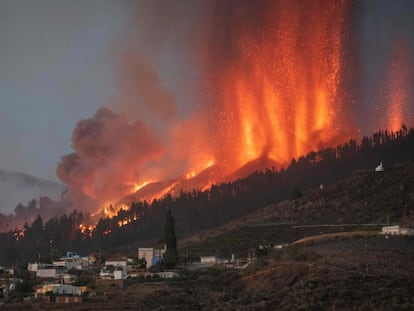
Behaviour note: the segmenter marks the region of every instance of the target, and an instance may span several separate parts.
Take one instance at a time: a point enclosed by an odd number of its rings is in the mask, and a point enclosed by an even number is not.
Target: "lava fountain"
[[[386,82],[387,87],[385,88],[387,92],[386,97],[386,128],[392,131],[396,131],[400,129],[402,124],[412,124],[412,117],[406,104],[409,98],[411,98],[409,93],[410,89],[410,84],[412,72],[412,67],[407,65],[410,64],[408,51],[408,47],[404,42],[396,43],[396,48],[392,56],[391,64],[389,70],[388,78]]]
[[[165,145],[155,139],[150,127],[140,122],[131,127],[122,116],[105,110],[98,113],[94,118],[81,122],[74,131],[73,144],[76,153],[62,158],[58,171],[58,176],[72,188],[70,193],[87,195],[90,191],[101,206],[103,202],[115,202],[132,191],[144,192],[145,188],[157,188],[150,193],[177,193],[187,187],[206,189],[206,185],[227,180],[234,172],[250,163],[274,163],[280,166],[286,166],[291,160],[312,150],[340,143],[349,138],[354,129],[347,114],[352,112],[349,105],[344,109],[345,88],[342,80],[345,60],[344,53],[348,36],[347,22],[351,13],[351,5],[345,1],[263,1],[228,0],[203,3],[206,8],[201,14],[199,32],[191,37],[189,48],[198,55],[190,61],[201,71],[196,100],[198,107],[188,119],[168,121],[168,128],[163,132]],[[185,167],[177,179],[166,175],[149,176],[146,169],[155,163],[159,164],[159,171],[167,171],[172,167]],[[157,91],[161,80],[152,78]],[[164,183],[147,183],[163,179],[172,181]],[[140,75],[140,81],[146,79]]]
[[[219,32],[227,28],[228,36],[218,44],[215,40],[212,47],[225,57],[217,61],[218,54],[210,53],[215,59],[208,59],[206,65],[211,89],[216,95],[209,108],[210,114],[209,122],[217,129],[215,152],[216,157],[234,168],[260,157],[266,156],[285,166],[291,159],[314,149],[340,142],[347,138],[352,125],[345,123],[345,113],[342,108],[343,92],[341,88],[341,71],[343,64],[344,36],[349,6],[346,2],[334,1],[267,1],[258,11],[253,1],[235,12],[223,12],[223,20],[216,22],[215,31]],[[220,38],[220,34],[213,33],[213,38]],[[233,20],[229,28],[228,19]]]

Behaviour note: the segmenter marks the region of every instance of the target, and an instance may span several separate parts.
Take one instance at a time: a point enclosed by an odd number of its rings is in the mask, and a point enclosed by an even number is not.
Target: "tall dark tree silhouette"
[[[169,269],[173,269],[176,265],[178,260],[178,256],[176,238],[175,232],[174,219],[171,213],[171,209],[169,208],[167,212],[165,228],[164,234],[165,234],[166,253],[165,253],[163,262],[166,268]]]

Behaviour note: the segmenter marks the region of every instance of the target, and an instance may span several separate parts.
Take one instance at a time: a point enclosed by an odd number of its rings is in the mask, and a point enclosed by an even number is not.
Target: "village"
[[[236,265],[234,258],[218,258],[214,256],[201,256],[198,261],[185,262],[180,264],[173,270],[167,270],[160,268],[166,249],[150,248],[138,248],[137,257],[110,257],[102,261],[97,254],[86,256],[81,256],[70,250],[56,261],[48,263],[40,261],[27,264],[25,271],[18,273],[35,282],[32,289],[28,288],[23,300],[42,300],[49,303],[80,303],[86,298],[93,298],[100,295],[110,300],[111,288],[124,288],[126,280],[152,281],[180,278],[180,271],[203,269],[218,265],[228,268],[244,268],[256,257],[251,257],[247,260],[238,260]],[[0,267],[0,280],[3,302],[21,296],[16,294],[24,280],[15,276],[17,271],[12,268]]]
[[[16,299],[27,301],[40,301],[59,304],[70,303],[81,303],[85,301],[92,301],[101,299],[110,300],[114,289],[123,289],[130,282],[161,282],[179,278],[183,272],[207,269],[212,267],[220,269],[245,269],[252,262],[261,256],[280,251],[290,244],[279,244],[277,245],[259,245],[256,250],[250,250],[246,258],[236,259],[234,254],[227,258],[211,255],[198,257],[197,260],[182,259],[175,269],[163,269],[161,264],[166,251],[166,248],[138,248],[135,257],[113,257],[103,258],[98,254],[92,254],[88,256],[81,256],[75,252],[69,251],[58,260],[47,263],[41,261],[28,263],[24,270],[18,272],[15,268],[0,267],[0,285],[2,290],[0,304],[11,302]],[[383,226],[377,233],[387,239],[391,236],[399,235],[403,236],[414,235],[414,230],[396,225]],[[308,237],[307,240],[326,238],[327,234]],[[291,243],[293,245],[304,241],[299,240]],[[28,288],[24,283],[32,285]]]

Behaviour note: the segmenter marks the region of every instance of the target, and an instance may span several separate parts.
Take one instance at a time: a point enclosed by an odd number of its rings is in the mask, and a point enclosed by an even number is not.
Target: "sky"
[[[72,131],[78,121],[93,115],[97,108],[109,103],[117,93],[114,70],[116,47],[125,35],[130,19],[129,6],[120,1],[95,0],[83,1],[59,1],[1,0],[0,6],[0,169],[23,172],[39,177],[57,180],[55,171],[57,162],[62,155],[70,152],[70,139]]]
[[[197,32],[198,20],[207,19],[206,1],[188,0],[173,1],[81,0],[62,1],[54,0],[1,0],[0,8],[0,169],[23,172],[34,176],[56,180],[56,166],[61,156],[71,152],[71,138],[72,132],[79,120],[91,118],[99,107],[108,106],[122,110],[123,105],[130,106],[122,95],[128,94],[129,77],[128,72],[128,62],[122,66],[121,61],[127,59],[126,52],[140,51],[140,60],[134,59],[136,65],[154,79],[153,83],[143,84],[140,96],[148,100],[157,93],[167,106],[169,101],[173,101],[177,111],[172,111],[181,119],[191,114],[194,94],[197,90],[192,84],[200,81],[199,71],[192,66],[195,62],[186,44],[196,46],[199,39],[191,33]],[[357,60],[355,85],[357,89],[355,122],[363,126],[376,108],[376,98],[370,90],[378,87],[385,60],[393,49],[393,38],[400,36],[408,43],[408,50],[414,51],[414,1],[365,0],[355,2],[354,31]],[[131,111],[132,118],[138,114],[144,119],[159,123],[150,125],[153,130],[168,122],[168,117],[150,118],[164,107],[138,106],[137,111]],[[364,135],[377,129],[366,127]],[[171,91],[164,94],[162,88]],[[163,86],[158,90],[155,84]],[[152,71],[158,74],[151,76]]]

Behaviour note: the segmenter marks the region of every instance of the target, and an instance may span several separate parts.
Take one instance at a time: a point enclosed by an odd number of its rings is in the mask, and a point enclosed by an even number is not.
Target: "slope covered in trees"
[[[113,251],[115,248],[119,250],[131,250],[135,252],[136,247],[156,243],[163,235],[166,210],[171,209],[174,214],[176,233],[180,237],[223,224],[270,204],[290,197],[294,189],[303,190],[340,179],[359,169],[373,169],[382,161],[385,167],[390,167],[399,162],[414,160],[414,129],[409,130],[404,126],[400,131],[393,133],[386,131],[377,132],[370,137],[364,137],[359,144],[353,139],[335,148],[328,148],[313,152],[292,161],[288,168],[277,171],[271,168],[261,172],[255,172],[245,179],[213,186],[209,190],[203,191],[181,192],[178,197],[167,196],[162,199],[151,202],[134,202],[129,211],[121,210],[116,217],[100,219],[94,230],[81,233],[79,229],[80,224],[87,223],[89,216],[75,211],[70,214],[52,218],[44,224],[40,217],[20,231],[11,231],[0,235],[0,246],[2,250],[0,257],[0,264],[22,263],[39,258],[49,258],[65,252],[70,249],[84,253]]]

